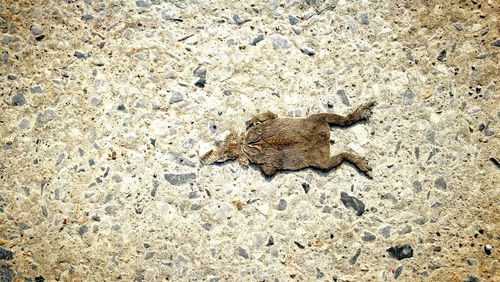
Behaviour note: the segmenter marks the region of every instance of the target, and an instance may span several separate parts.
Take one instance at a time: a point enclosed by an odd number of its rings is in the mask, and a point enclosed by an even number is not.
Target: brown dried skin
[[[372,102],[363,105],[345,116],[329,113],[314,114],[304,118],[278,118],[276,114],[269,112],[257,115],[246,122],[247,130],[244,135],[230,134],[217,150],[210,151],[202,157],[202,162],[208,164],[238,159],[241,165],[245,166],[251,163],[259,165],[262,172],[268,176],[272,176],[279,170],[297,170],[310,167],[326,171],[338,166],[344,161],[350,162],[359,170],[371,178],[371,169],[365,159],[350,152],[342,152],[338,155],[330,156],[330,125],[347,126],[369,117],[374,103]]]

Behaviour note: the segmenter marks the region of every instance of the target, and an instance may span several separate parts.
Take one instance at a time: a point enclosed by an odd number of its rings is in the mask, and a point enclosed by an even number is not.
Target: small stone
[[[426,136],[426,140],[431,143],[434,144],[436,143],[436,131],[429,129],[428,131],[427,129]]]
[[[290,15],[289,16],[289,22],[291,25],[295,25],[299,22],[298,18],[294,17],[296,16]]]
[[[31,33],[35,36],[41,35],[43,33],[43,29],[38,25],[32,25],[30,29]]]
[[[241,25],[251,20],[243,20],[238,14],[234,14],[233,17],[234,22],[238,25]]]
[[[480,280],[472,274],[468,274],[466,278],[465,277],[464,282],[480,282]]]
[[[194,181],[196,178],[196,174],[194,173],[178,174],[166,173],[164,176],[165,179],[172,185],[179,186],[177,185],[182,185],[186,183]]]
[[[12,260],[13,258],[13,252],[2,247],[0,247],[0,260]]]
[[[41,41],[46,37],[44,36],[46,35],[43,34],[39,35],[35,37],[36,41]]]
[[[304,245],[297,241],[294,241],[294,244],[301,249],[305,249],[305,245]]]
[[[319,279],[325,277],[325,274],[318,268],[316,268],[316,278]]]
[[[24,95],[22,93],[18,93],[12,97],[12,105],[15,106],[23,106],[26,102]]]
[[[249,259],[249,256],[247,252],[244,248],[240,247],[237,248],[238,255],[246,259]]]
[[[7,282],[14,281],[14,273],[8,265],[0,264],[0,275],[1,281],[5,281]]]
[[[97,46],[102,49],[105,45],[105,41],[102,41],[98,43]]]
[[[403,94],[403,105],[409,105],[413,104],[415,96],[415,94],[411,89],[407,89]]]
[[[44,282],[45,280],[46,279],[42,276],[40,275],[35,277],[35,282]]]
[[[10,57],[8,52],[7,51],[3,51],[2,54],[2,61],[3,63],[7,63],[9,59],[9,57]]]
[[[341,89],[337,91],[336,94],[340,99],[343,104],[347,106],[350,106],[350,103],[347,96],[345,92],[345,90]]]
[[[390,235],[391,226],[388,225],[388,226],[383,227],[378,230],[379,234],[380,234],[386,239],[388,239],[389,238],[391,234]]]
[[[93,15],[89,14],[86,14],[82,16],[81,19],[85,21],[89,21],[93,19]]]
[[[17,80],[17,76],[10,74],[8,74],[7,77],[8,80]]]
[[[394,272],[394,279],[397,279],[401,274],[403,269],[403,265],[402,265],[398,267],[397,267],[395,271]]]
[[[202,66],[200,66],[196,68],[193,72],[194,76],[197,77],[202,78],[206,78],[207,72],[206,68]]]
[[[117,183],[119,183],[123,181],[122,177],[120,175],[116,174],[114,175],[113,175],[112,179]]]
[[[302,16],[302,20],[304,20],[304,21],[309,19],[316,14],[315,13],[314,11],[309,11],[307,12]]]
[[[287,201],[284,199],[280,199],[278,203],[277,208],[280,211],[282,211],[286,209],[287,205]]]
[[[264,35],[260,34],[259,35],[251,40],[250,44],[254,46],[258,45],[256,44],[264,40]]]
[[[30,89],[31,93],[42,93],[43,91],[42,87],[38,85],[33,85],[35,86],[31,86]]]
[[[126,110],[126,108],[124,104],[121,104],[117,106],[117,110],[125,112]]]
[[[213,225],[209,223],[205,223],[201,226],[206,230],[208,231],[212,230],[213,226]]]
[[[142,8],[146,8],[150,6],[151,6],[151,2],[148,0],[137,0],[136,3],[137,6]]]
[[[412,232],[412,229],[410,225],[406,225],[402,226],[402,227],[397,230],[399,231],[397,231],[399,235],[404,235]]]
[[[100,221],[100,217],[97,215],[93,215],[91,218],[92,220],[100,222],[98,221]]]
[[[495,47],[500,47],[500,39],[493,41],[491,45]]]
[[[83,225],[79,228],[78,232],[80,236],[83,236],[88,230],[88,226],[84,225]]]
[[[171,97],[169,101],[169,104],[172,104],[180,102],[184,100],[184,98],[182,94],[182,93],[175,91],[174,92]]]
[[[365,209],[365,205],[358,199],[356,197],[350,196],[346,193],[345,192],[341,192],[341,200],[342,202],[347,208],[351,208],[355,210],[357,216],[361,216],[364,213]]]
[[[78,58],[79,59],[87,59],[87,58],[91,56],[88,53],[86,54],[82,52],[78,51],[75,51],[74,56]]]
[[[441,190],[446,190],[447,186],[447,184],[443,176],[439,176],[434,182],[434,186],[437,188]]]
[[[302,31],[302,30],[301,28],[296,26],[292,26],[292,28],[293,32],[297,35],[300,35]]]
[[[439,56],[438,54],[437,60],[441,62],[445,62],[444,61],[446,57],[447,53],[446,49],[445,49],[441,51],[440,50]]]
[[[309,56],[313,56],[315,55],[315,51],[313,49],[306,47],[300,49],[302,53]]]
[[[8,34],[4,34],[1,40],[1,43],[6,45],[10,43],[11,42],[13,37],[12,36]]]
[[[270,246],[274,245],[274,239],[271,235],[268,239],[268,243],[267,241],[266,246]]]
[[[200,78],[195,82],[195,86],[199,87],[200,88],[204,88],[206,81],[206,79],[204,78]]]
[[[413,181],[412,186],[415,191],[415,192],[419,192],[422,191],[422,185],[420,181]]]
[[[389,253],[390,257],[395,259],[400,260],[413,257],[413,250],[411,246],[407,244],[404,245],[391,247],[386,250]]]
[[[369,23],[368,14],[366,13],[361,13],[360,16],[360,23],[364,25],[368,25]]]
[[[125,29],[122,35],[124,38],[129,39],[131,38],[134,32],[134,29],[130,28],[126,28],[128,29]]]
[[[453,25],[457,31],[462,31],[463,29],[462,25],[460,24],[462,23],[457,22],[453,22],[452,26]]]
[[[145,260],[149,260],[149,259],[153,258],[153,257],[155,254],[155,252],[148,252],[147,254],[146,252],[145,259]]]
[[[484,250],[486,254],[487,255],[491,255],[492,251],[492,249],[493,249],[491,245],[487,244],[486,246],[485,244]]]
[[[271,38],[272,45],[273,49],[277,50],[280,49],[288,49],[290,46],[289,42],[287,38],[281,35],[273,35]]]
[[[303,182],[302,185],[302,187],[306,195],[310,190],[311,188],[310,189],[310,184],[306,182]]]
[[[361,253],[361,249],[359,248],[358,248],[355,253],[349,260],[349,264],[354,265],[357,261],[357,260],[359,257]]]
[[[376,238],[377,237],[373,234],[367,231],[364,231],[363,233],[362,240],[367,241],[365,242],[370,242],[375,240]]]

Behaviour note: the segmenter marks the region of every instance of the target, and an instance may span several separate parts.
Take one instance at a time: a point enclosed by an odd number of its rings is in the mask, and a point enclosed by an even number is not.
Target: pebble
[[[249,256],[247,252],[244,248],[240,247],[237,248],[238,255],[246,259],[249,259]]]
[[[289,16],[289,22],[291,25],[295,25],[299,22],[298,18],[294,17],[296,16],[290,15]]]
[[[405,244],[405,245],[396,246],[388,248],[386,251],[389,253],[390,257],[395,259],[400,260],[413,257],[413,249],[409,244]]]
[[[12,260],[13,258],[13,252],[2,247],[0,247],[0,260]]]
[[[460,24],[462,23],[457,22],[453,22],[452,26],[453,25],[457,31],[462,31],[463,29],[462,25]]]
[[[345,92],[345,90],[341,89],[337,91],[336,94],[340,99],[343,104],[347,106],[350,106],[350,103],[347,96]]]
[[[83,60],[88,58],[91,56],[88,53],[86,54],[82,52],[78,51],[75,51],[74,54],[74,56],[78,58],[78,59],[82,59]]]
[[[209,223],[205,223],[201,226],[206,230],[208,231],[212,230],[213,226],[213,225]]]
[[[383,227],[378,230],[379,234],[380,234],[386,239],[388,239],[390,236],[391,230],[391,226],[388,225],[388,226]]]
[[[0,275],[1,281],[5,281],[7,282],[14,281],[14,273],[8,265],[0,264]]]
[[[369,23],[368,14],[366,13],[361,13],[360,16],[360,23],[364,25],[368,25]]]
[[[206,78],[207,72],[206,68],[202,66],[200,66],[196,68],[193,72],[194,76],[197,77],[202,78]]]
[[[79,228],[78,232],[80,236],[83,236],[86,232],[87,234],[88,228],[88,226],[84,225],[83,225]]]
[[[355,253],[349,260],[349,264],[354,265],[357,261],[357,260],[359,257],[361,253],[361,248],[358,248]]]
[[[280,49],[287,49],[291,47],[287,38],[281,35],[276,34],[276,35],[271,36],[271,40],[273,49],[277,50]]]
[[[31,86],[30,89],[31,93],[43,93],[43,91],[42,87],[38,85],[33,85],[35,86]]]
[[[266,246],[270,246],[274,245],[274,240],[273,236],[270,236],[268,239],[267,244],[266,242]]]
[[[426,136],[426,140],[433,144],[437,143],[436,142],[436,131],[429,129],[428,131],[427,129]]]
[[[446,57],[447,53],[446,49],[445,49],[441,51],[440,50],[439,56],[438,54],[437,60],[441,62],[445,62],[444,61]]]
[[[302,187],[306,195],[310,190],[311,188],[310,189],[310,184],[306,182],[303,182],[302,185]]]
[[[422,186],[421,182],[417,181],[413,181],[412,186],[415,191],[415,192],[419,192],[422,191]]]
[[[164,178],[172,185],[174,185],[176,186],[185,184],[189,182],[191,182],[196,179],[196,175],[195,173],[175,174],[171,173],[168,173],[164,174]]]
[[[394,272],[394,279],[397,279],[401,274],[403,269],[403,265],[400,265],[399,268],[398,266]]]
[[[172,104],[180,102],[184,100],[184,98],[182,94],[182,93],[175,91],[174,91],[169,101],[169,104]]]
[[[8,74],[7,77],[8,80],[17,80],[17,76],[10,74]]]
[[[280,199],[278,203],[277,208],[280,211],[284,211],[286,209],[287,205],[287,201],[284,199]]]
[[[147,254],[146,252],[145,259],[145,260],[149,260],[149,259],[153,258],[153,257],[155,254],[155,252],[148,252]]]
[[[199,87],[200,88],[204,88],[206,81],[206,79],[204,78],[200,78],[195,82],[195,86]]]
[[[412,105],[414,101],[415,95],[415,94],[411,89],[407,89],[403,94],[403,105]]]
[[[364,231],[362,236],[362,240],[367,242],[374,241],[376,238],[377,237],[373,234],[367,231]]]
[[[126,110],[126,108],[124,104],[121,104],[117,106],[117,110],[125,112]]]
[[[46,279],[42,276],[40,275],[35,277],[35,282],[44,282],[45,280]]]
[[[412,229],[410,225],[405,225],[401,227],[397,231],[399,235],[404,235],[412,232]]]
[[[82,16],[81,19],[85,21],[89,21],[93,19],[93,15],[89,14],[86,14]]]
[[[302,29],[301,28],[296,26],[292,26],[292,29],[296,35],[300,35],[302,33]]]
[[[38,25],[32,25],[30,29],[31,33],[35,36],[38,36],[42,34],[43,33],[43,29]]]
[[[441,190],[446,190],[447,186],[447,184],[443,176],[439,176],[434,182],[434,186],[437,188]]]
[[[480,280],[472,274],[469,273],[465,279],[462,281],[467,282],[480,282]]]
[[[318,268],[316,268],[316,277],[317,279],[325,277],[325,274]]]
[[[12,40],[12,36],[8,34],[4,34],[1,40],[1,43],[6,45],[10,43]]]
[[[300,49],[302,53],[309,56],[313,56],[315,55],[315,51],[313,49],[306,47]]]
[[[238,14],[234,14],[233,17],[234,22],[238,25],[241,25],[249,21],[251,20],[246,19],[248,20],[243,20]]]
[[[491,255],[492,251],[492,249],[493,249],[491,245],[487,244],[486,246],[485,244],[484,250],[487,255]]]
[[[251,40],[250,44],[254,46],[258,45],[256,44],[264,40],[264,35],[260,34],[259,35]]]
[[[294,244],[301,249],[305,249],[305,245],[304,245],[297,241],[294,241]]]
[[[2,54],[2,59],[3,63],[7,63],[9,59],[9,53],[7,51],[3,51]]]
[[[302,16],[302,20],[304,20],[304,21],[309,19],[316,14],[315,13],[314,11],[309,11],[307,12]]]
[[[495,47],[500,47],[500,39],[493,41],[491,45]]]
[[[151,2],[148,0],[137,0],[136,3],[137,6],[142,8],[146,8],[150,6],[151,6]]]
[[[18,93],[12,97],[12,105],[15,106],[23,106],[26,102],[24,95],[22,93]]]
[[[365,205],[358,199],[356,197],[350,196],[346,193],[345,192],[341,192],[341,200],[344,205],[348,208],[351,208],[355,210],[357,216],[361,216],[365,211]]]
[[[128,29],[125,29],[122,35],[124,38],[129,39],[131,38],[134,32],[134,29],[130,28],[126,28]]]

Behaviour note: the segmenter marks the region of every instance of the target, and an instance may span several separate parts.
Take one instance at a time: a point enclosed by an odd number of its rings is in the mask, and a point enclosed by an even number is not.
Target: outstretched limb
[[[375,102],[370,102],[361,105],[356,109],[348,114],[344,116],[332,113],[322,113],[314,115],[319,117],[324,120],[330,124],[343,126],[347,126],[355,123],[361,120],[366,119],[372,114],[372,108],[375,104]]]
[[[250,129],[249,128],[254,126],[267,120],[274,119],[278,118],[277,117],[277,115],[273,113],[268,111],[268,112],[256,115],[246,122],[246,129]]]
[[[323,170],[329,170],[338,166],[344,161],[347,161],[354,165],[357,169],[365,174],[368,178],[372,179],[371,170],[373,170],[369,166],[367,160],[362,157],[350,152],[341,152],[340,154],[332,156],[327,160],[319,164],[319,168]]]
[[[263,174],[267,176],[273,176],[278,171],[272,166],[267,164],[263,164],[259,166]]]

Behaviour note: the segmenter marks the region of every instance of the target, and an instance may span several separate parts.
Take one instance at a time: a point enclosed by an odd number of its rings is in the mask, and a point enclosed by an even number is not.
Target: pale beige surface
[[[500,159],[499,139],[498,56],[499,5],[497,1],[367,1],[241,1],[114,1],[78,0],[24,1],[0,0],[1,95],[0,126],[0,247],[13,252],[14,260],[0,260],[3,269],[11,269],[17,281],[43,276],[47,281],[181,280],[214,281],[313,281],[392,281],[399,266],[401,281],[496,281],[498,262],[499,169],[490,158]],[[255,113],[270,110],[281,116],[298,116],[327,111],[342,113],[370,99],[379,102],[370,121],[346,129],[332,128],[333,152],[347,148],[370,159],[374,177],[371,181],[346,164],[326,174],[312,170],[282,173],[271,179],[265,179],[255,167],[244,170],[236,161],[219,166],[201,166],[198,157],[230,131],[243,131],[245,121]],[[339,200],[341,191],[356,197],[367,206],[361,217]],[[415,255],[399,261],[388,256],[388,247],[410,243]],[[205,88],[194,86],[201,72],[199,66],[206,70]],[[336,93],[343,88],[350,106]],[[494,247],[490,256],[484,253],[486,243]],[[290,24],[289,15],[297,17],[298,24]],[[441,62],[436,58],[446,49],[446,56]],[[263,41],[250,45],[261,33]],[[306,194],[302,183],[311,187]],[[275,244],[267,246],[271,235]]]

